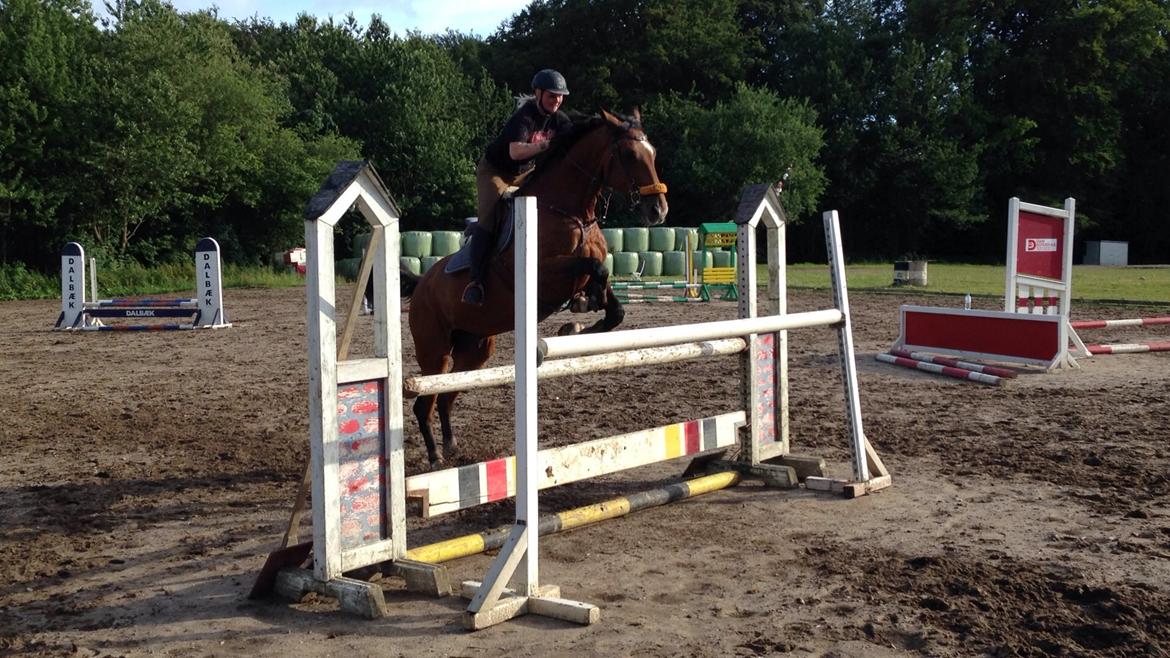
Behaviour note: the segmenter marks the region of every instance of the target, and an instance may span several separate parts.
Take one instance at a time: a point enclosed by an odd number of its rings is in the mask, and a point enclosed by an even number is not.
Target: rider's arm
[[[549,142],[545,142],[531,143],[519,141],[514,141],[509,144],[509,157],[515,161],[525,161],[535,157],[549,147]]]

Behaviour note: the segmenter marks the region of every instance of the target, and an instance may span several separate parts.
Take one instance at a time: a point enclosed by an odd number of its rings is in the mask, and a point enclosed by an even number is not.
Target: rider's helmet
[[[558,95],[569,95],[569,91],[564,76],[556,70],[550,69],[544,69],[537,72],[532,80],[532,86],[533,90],[542,89],[550,93]]]

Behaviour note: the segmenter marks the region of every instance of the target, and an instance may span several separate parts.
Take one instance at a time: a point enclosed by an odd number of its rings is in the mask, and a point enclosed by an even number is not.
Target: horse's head
[[[628,191],[631,199],[639,199],[643,223],[647,226],[662,224],[665,220],[668,212],[668,204],[666,198],[667,186],[659,181],[655,166],[656,152],[642,128],[640,112],[636,110],[631,118],[622,118],[603,110],[602,114],[613,135],[612,156],[608,158],[602,173],[607,185],[617,191]]]

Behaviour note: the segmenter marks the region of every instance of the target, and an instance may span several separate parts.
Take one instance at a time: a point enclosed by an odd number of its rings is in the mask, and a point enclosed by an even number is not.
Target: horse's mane
[[[525,180],[519,189],[524,190],[540,178],[543,173],[555,168],[576,143],[599,127],[609,125],[608,121],[599,114],[586,114],[578,112],[567,112],[571,122],[569,129],[557,134],[551,142],[549,149],[535,159],[535,170]],[[632,118],[615,113],[611,113],[634,128],[640,128],[640,122]]]

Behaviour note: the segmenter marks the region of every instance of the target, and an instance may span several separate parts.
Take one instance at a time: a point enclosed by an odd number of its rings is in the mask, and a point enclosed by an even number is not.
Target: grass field
[[[846,267],[849,288],[855,290],[895,290],[903,294],[916,292],[1002,298],[1005,272],[1004,266],[932,263],[928,266],[926,287],[894,287],[892,263],[860,263]],[[1128,302],[1170,306],[1170,266],[1138,266],[1124,267],[1074,266],[1073,283],[1073,299],[1097,301]],[[175,265],[148,269],[133,265],[108,269],[100,273],[99,285],[101,296],[146,295],[192,290],[192,274],[188,262]],[[59,296],[59,282],[56,277],[30,273],[24,270],[0,270],[0,299],[22,299],[53,298]],[[259,266],[247,267],[228,265],[223,269],[224,288],[257,287],[293,287],[303,284],[303,278],[295,274]],[[787,270],[789,286],[795,288],[829,288],[828,266],[821,264],[793,264]],[[766,266],[760,266],[760,282],[766,282]],[[647,280],[664,280],[673,277],[647,277]]]
[[[1099,301],[1124,301],[1157,303],[1170,305],[1170,266],[1139,267],[1073,266],[1072,298]],[[1002,298],[1005,285],[1005,268],[1000,266],[933,263],[928,266],[927,276],[928,286],[914,289],[925,292]],[[852,265],[845,268],[850,289],[869,290],[893,289],[893,267],[890,263]],[[788,267],[789,285],[795,287],[828,287],[829,279],[826,265],[802,264]],[[899,291],[906,292],[907,288],[900,286]]]
[[[934,263],[928,265],[926,287],[894,287],[893,282],[893,267],[891,263],[861,263],[847,266],[846,275],[850,289],[874,291],[887,290],[908,293],[970,295],[974,297],[992,297],[1002,299],[1005,283],[1005,266]],[[1089,301],[1127,302],[1170,306],[1170,266],[1135,266],[1127,267],[1073,266],[1073,298]],[[825,264],[790,264],[787,273],[789,288],[829,288],[828,268]],[[766,282],[766,266],[760,265],[758,277],[761,282]],[[647,277],[648,280],[664,280],[677,277]]]

